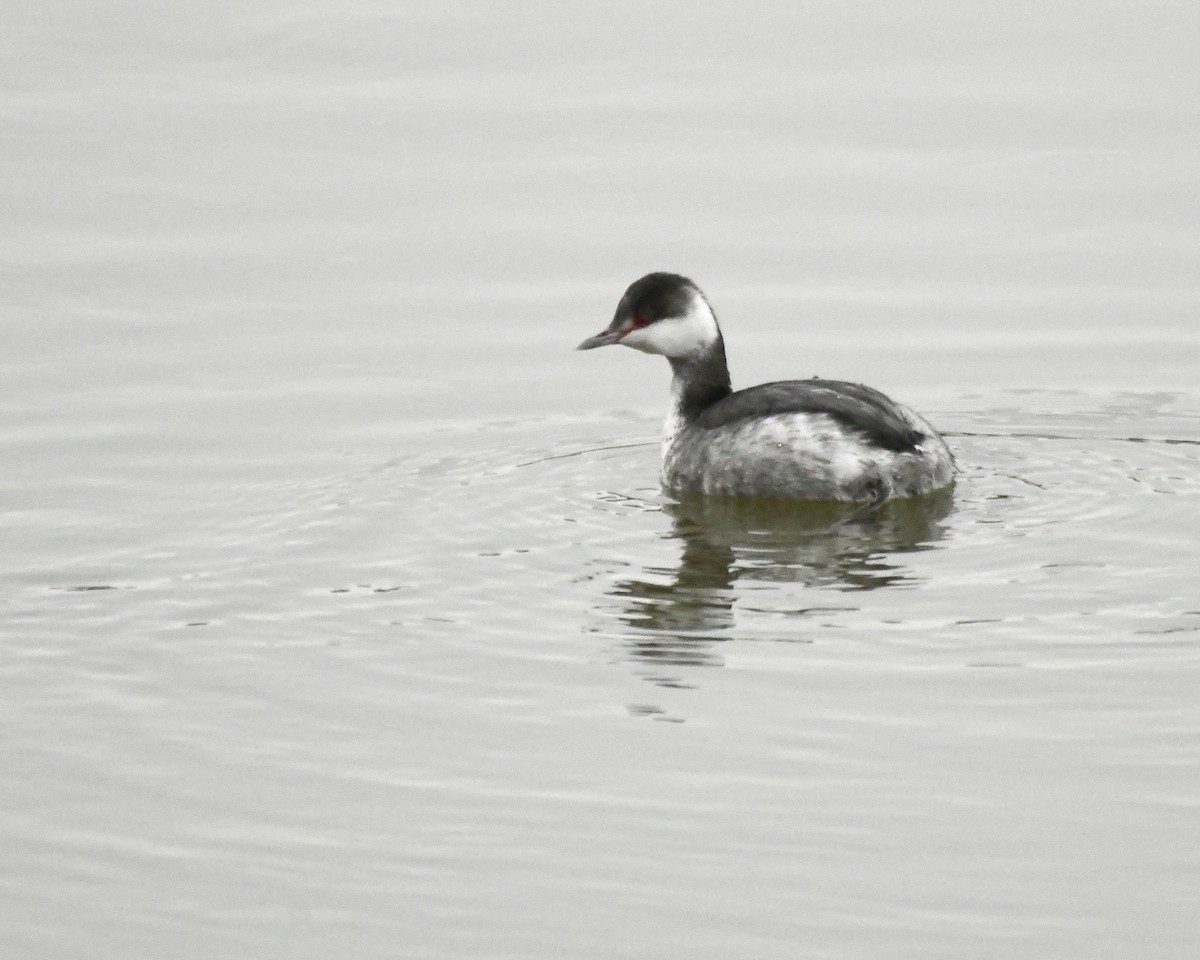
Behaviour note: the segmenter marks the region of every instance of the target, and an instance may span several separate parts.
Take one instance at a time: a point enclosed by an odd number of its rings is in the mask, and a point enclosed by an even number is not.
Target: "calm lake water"
[[[10,4],[0,16],[5,46],[0,163],[0,383],[0,956],[18,958],[1123,958],[1192,958],[1200,931],[1200,327],[1199,8],[1180,3],[721,5],[368,4]],[[869,382],[914,405],[945,431],[963,469],[952,494],[853,521],[823,510],[666,498],[655,485],[667,365],[629,351],[571,352],[607,322],[625,285],[652,268],[687,272],[704,287],[723,322],[736,385],[814,374]]]

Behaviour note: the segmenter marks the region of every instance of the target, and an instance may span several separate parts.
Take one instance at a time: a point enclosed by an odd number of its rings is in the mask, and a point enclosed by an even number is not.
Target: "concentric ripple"
[[[331,471],[280,484],[250,482],[143,499],[139,527],[119,529],[117,518],[94,535],[118,542],[50,597],[34,582],[26,602],[10,605],[11,616],[39,623],[48,604],[81,621],[160,632],[213,626],[269,643],[438,642],[503,657],[565,659],[598,657],[685,668],[724,663],[725,642],[780,641],[816,645],[820,656],[836,656],[849,645],[967,652],[979,662],[1022,663],[1044,656],[1190,640],[1200,627],[1191,581],[1200,557],[1194,518],[1200,514],[1200,419],[1174,397],[1157,395],[1095,399],[1075,394],[1021,394],[1012,405],[941,418],[962,470],[952,492],[866,514],[840,508],[665,497],[657,487],[657,422],[643,416],[459,424],[413,430],[391,460],[338,460]],[[169,525],[180,542],[175,546],[146,539]],[[679,672],[654,676],[678,683]]]
[[[1187,522],[1200,505],[1200,450],[1198,420],[1169,397],[1140,396],[1098,403],[1078,394],[1019,395],[1017,405],[956,416],[949,432],[962,472],[953,493],[860,516],[844,510],[715,500],[677,501],[658,492],[656,422],[635,416],[584,422],[526,422],[432,432],[419,438],[418,450],[376,475],[390,492],[366,509],[414,532],[403,579],[420,585],[409,600],[407,625],[454,622],[503,645],[527,642],[531,621],[552,634],[573,629],[577,617],[622,655],[659,667],[665,662],[684,667],[721,662],[720,641],[777,640],[829,644],[829,636],[904,646],[998,648],[981,658],[1024,663],[1035,649],[1130,643],[1153,632],[1175,638],[1200,628],[1200,618],[1184,584],[1200,553]]]

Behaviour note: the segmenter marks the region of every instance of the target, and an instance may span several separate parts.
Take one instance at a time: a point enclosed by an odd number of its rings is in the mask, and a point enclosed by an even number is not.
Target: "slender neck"
[[[723,341],[719,333],[717,339],[710,349],[689,356],[668,358],[673,372],[673,391],[677,410],[684,420],[690,421],[696,418],[707,408],[732,392]]]

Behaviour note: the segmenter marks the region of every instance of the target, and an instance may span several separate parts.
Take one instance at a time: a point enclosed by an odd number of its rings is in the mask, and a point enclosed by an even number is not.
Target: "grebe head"
[[[646,275],[630,285],[618,304],[612,321],[606,330],[582,342],[576,349],[585,350],[617,343],[648,353],[660,354],[672,359],[679,359],[710,351],[722,339],[714,314],[698,287],[691,280],[676,274],[657,272]]]

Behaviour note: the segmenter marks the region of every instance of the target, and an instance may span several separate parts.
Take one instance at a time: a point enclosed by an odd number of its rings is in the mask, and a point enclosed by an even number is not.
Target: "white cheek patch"
[[[663,355],[669,357],[683,357],[710,346],[717,340],[718,328],[710,310],[702,303],[696,303],[685,316],[660,320],[646,327],[634,329],[620,340],[622,344],[644,352]]]

